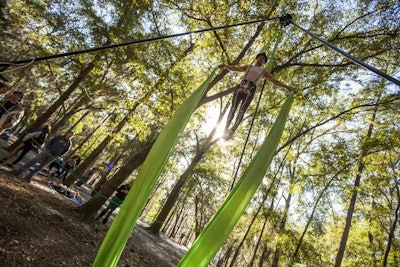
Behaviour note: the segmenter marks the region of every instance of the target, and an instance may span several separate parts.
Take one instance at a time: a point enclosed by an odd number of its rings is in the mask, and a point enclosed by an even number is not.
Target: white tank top
[[[256,84],[257,86],[259,83],[260,79],[263,75],[264,71],[263,67],[259,66],[249,66],[243,79],[246,80],[250,81]]]

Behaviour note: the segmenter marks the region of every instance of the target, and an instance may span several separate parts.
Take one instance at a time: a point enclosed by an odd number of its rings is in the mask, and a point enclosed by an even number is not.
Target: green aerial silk
[[[227,198],[223,204],[195,241],[190,249],[180,262],[178,266],[183,267],[196,267],[207,266],[212,259],[226,240],[258,188],[270,164],[281,138],[285,125],[293,100],[293,92],[291,92],[281,109],[279,114],[269,134],[263,144],[237,184]]]
[[[93,265],[95,267],[109,267],[116,266],[124,248],[133,230],[135,224],[145,206],[150,195],[153,190],[162,171],[167,162],[180,135],[205,92],[214,76],[217,69],[216,67],[207,79],[178,109],[162,131],[154,144],[142,166],[132,187],[119,212],[111,226],[99,250]]]

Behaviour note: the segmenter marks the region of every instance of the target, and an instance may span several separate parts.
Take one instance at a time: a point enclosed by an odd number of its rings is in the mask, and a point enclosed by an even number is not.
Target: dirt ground
[[[28,183],[14,175],[13,170],[0,165],[0,200],[1,204],[0,215],[0,266],[5,267],[13,266],[17,267],[30,266],[80,266],[91,266],[110,224],[104,225],[99,221],[90,222],[84,221],[77,209],[77,205],[65,197],[50,189],[46,180],[40,177],[35,177],[34,181]],[[120,259],[118,266],[159,267],[176,266],[184,253],[184,249],[166,238],[158,238],[150,234],[137,224],[133,233]]]

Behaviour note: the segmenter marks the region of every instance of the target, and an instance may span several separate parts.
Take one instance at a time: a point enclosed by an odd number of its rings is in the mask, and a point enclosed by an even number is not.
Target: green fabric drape
[[[195,267],[207,266],[222,245],[226,240],[258,188],[270,164],[281,138],[285,125],[293,100],[293,92],[291,92],[281,109],[279,114],[270,132],[254,158],[244,173],[239,181],[220,208],[195,241],[190,249],[180,262],[178,266],[183,267]]]
[[[199,101],[202,97],[214,76],[217,69],[216,67],[207,79],[178,109],[162,131],[154,144],[142,166],[132,187],[119,212],[106,235],[93,264],[94,267],[109,267],[116,266],[124,248],[131,234],[137,220],[145,206],[148,199],[156,184],[158,179],[172,152],[178,140],[180,134],[185,127],[190,117],[195,110]]]

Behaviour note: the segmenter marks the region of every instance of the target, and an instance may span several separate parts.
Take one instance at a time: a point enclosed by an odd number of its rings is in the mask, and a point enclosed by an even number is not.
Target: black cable
[[[6,66],[16,64],[22,64],[34,61],[35,62],[43,61],[45,60],[74,55],[93,52],[124,46],[142,43],[146,43],[160,40],[178,37],[191,34],[200,33],[222,29],[227,28],[240,26],[262,22],[267,21],[274,20],[278,20],[282,17],[274,17],[272,18],[267,18],[246,22],[239,23],[228,25],[215,27],[199,30],[162,36],[144,39],[140,40],[136,40],[127,42],[98,47],[75,51],[58,54],[41,57],[21,60],[17,61],[12,61],[8,63],[2,62],[1,61],[0,66]]]

